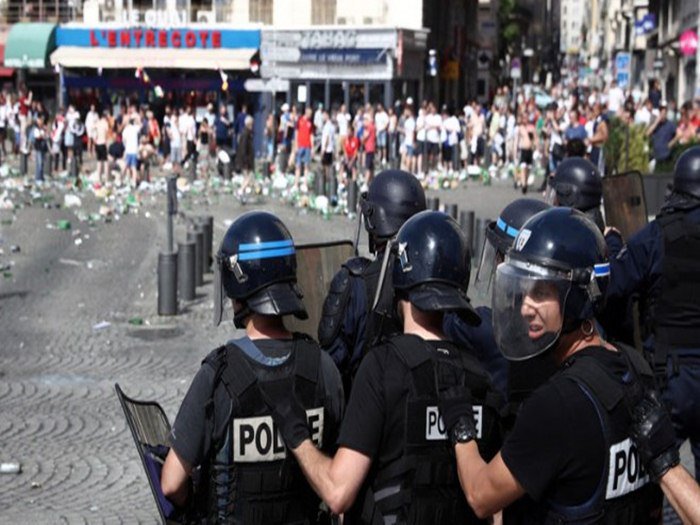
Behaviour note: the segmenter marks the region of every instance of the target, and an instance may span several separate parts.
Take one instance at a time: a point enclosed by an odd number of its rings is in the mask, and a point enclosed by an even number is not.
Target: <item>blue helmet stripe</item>
[[[596,278],[597,277],[604,277],[610,275],[610,264],[608,263],[604,263],[602,264],[598,264],[594,265],[594,270]]]
[[[257,260],[262,259],[287,256],[295,254],[295,249],[292,245],[291,247],[282,248],[278,249],[272,249],[250,252],[239,253],[238,260],[241,261]]]
[[[273,249],[289,247],[294,247],[293,240],[287,239],[288,240],[272,241],[256,243],[243,243],[239,245],[239,252],[244,252],[248,251]]]
[[[515,238],[519,232],[519,230],[507,224],[504,220],[499,217],[496,223],[497,227],[511,237]]]

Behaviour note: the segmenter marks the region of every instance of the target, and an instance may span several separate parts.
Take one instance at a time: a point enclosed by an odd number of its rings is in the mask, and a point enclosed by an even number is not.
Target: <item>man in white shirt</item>
[[[428,159],[427,158],[428,169],[435,169],[439,151],[440,133],[442,125],[442,117],[436,111],[435,105],[431,102],[428,106],[428,112],[425,119],[427,149]]]
[[[337,130],[336,145],[336,149],[340,150],[344,145],[344,141],[348,134],[348,128],[349,124],[352,119],[351,115],[347,111],[345,104],[342,104],[339,109],[336,115]]]
[[[324,178],[324,188],[326,183],[330,183],[331,177],[333,176],[332,167],[334,159],[335,139],[335,126],[330,117],[328,111],[324,110],[322,116],[323,123],[321,141],[322,163]],[[335,202],[337,199],[337,195],[329,195],[330,199]]]
[[[416,161],[415,142],[416,121],[413,115],[413,111],[411,107],[407,106],[404,111],[403,135],[402,154],[402,169],[414,173]]]
[[[617,85],[617,81],[613,80],[610,88],[608,92],[607,103],[609,113],[614,114],[619,114],[624,104],[625,96],[623,90]]]
[[[136,187],[138,183],[138,168],[139,138],[140,127],[134,118],[130,118],[127,125],[122,132],[122,140],[124,147],[125,158],[127,175],[131,182],[132,186]]]
[[[99,119],[99,116],[97,112],[94,104],[91,104],[90,109],[87,114],[85,120],[85,127],[88,139],[88,153],[93,154],[95,150],[96,125]]]
[[[416,138],[415,153],[417,160],[417,164],[416,168],[418,173],[427,173],[427,165],[426,156],[427,152],[426,135],[426,110],[422,106],[419,110],[418,116],[416,120]]]
[[[181,114],[179,120],[179,128],[182,140],[186,142],[186,154],[182,161],[183,165],[191,159],[196,166],[197,157],[196,144],[195,140],[196,134],[196,123],[192,113],[192,108],[188,105]]]
[[[387,140],[387,130],[389,123],[389,116],[382,105],[378,103],[375,115],[375,124],[377,136],[377,147],[379,151],[379,160],[383,166],[387,158],[386,154],[388,141]]]

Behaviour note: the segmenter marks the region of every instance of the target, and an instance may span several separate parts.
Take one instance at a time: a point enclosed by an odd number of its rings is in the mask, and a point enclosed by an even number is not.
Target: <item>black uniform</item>
[[[659,523],[662,499],[660,489],[651,483],[640,462],[636,448],[630,438],[629,429],[631,421],[625,396],[628,389],[633,388],[641,376],[648,386],[652,383],[651,373],[642,358],[633,350],[623,347],[618,354],[599,347],[587,347],[568,359],[553,377],[524,402],[513,429],[504,444],[501,454],[507,467],[531,497],[538,502],[533,521],[547,523],[580,521],[586,523]]]
[[[333,451],[342,411],[343,395],[339,374],[332,362],[311,339],[296,334],[293,341],[242,339],[230,342],[214,351],[205,359],[184,400],[172,429],[172,447],[182,459],[192,466],[201,466],[201,512],[209,522],[257,524],[278,523],[317,523],[319,519],[319,499],[308,485],[296,463],[287,453],[282,440],[273,424],[265,398],[272,399],[294,392],[306,410],[314,441],[325,451]]]
[[[361,364],[356,377],[337,444],[365,454],[372,459],[373,465],[362,491],[348,515],[353,523],[444,523],[479,523],[467,503],[459,486],[454,456],[438,411],[438,390],[452,385],[467,384],[475,398],[475,415],[480,433],[479,442],[482,453],[488,458],[494,455],[500,442],[496,409],[497,401],[483,369],[469,353],[446,341],[425,341],[414,335],[400,335],[371,350]]]

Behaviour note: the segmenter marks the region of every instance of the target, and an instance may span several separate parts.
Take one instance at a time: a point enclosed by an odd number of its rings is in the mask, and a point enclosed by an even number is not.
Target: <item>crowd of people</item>
[[[40,183],[48,173],[65,169],[74,175],[80,172],[86,155],[96,162],[95,177],[100,181],[135,186],[150,178],[150,167],[157,166],[167,172],[205,178],[221,169],[221,163],[231,163],[231,171],[243,174],[241,191],[251,188],[257,160],[269,161],[282,173],[294,174],[292,192],[308,192],[308,175],[312,168],[326,178],[337,177],[337,187],[346,188],[352,179],[365,189],[375,171],[392,165],[414,173],[421,180],[431,173],[462,179],[470,175],[512,177],[514,187],[526,194],[536,175],[549,175],[566,156],[586,156],[605,174],[606,146],[610,137],[610,119],[642,127],[648,138],[649,171],[653,170],[656,163],[671,160],[673,147],[700,141],[700,100],[681,103],[663,100],[658,81],[653,82],[645,95],[637,89],[625,91],[613,81],[602,90],[556,84],[546,91],[527,86],[513,92],[509,86],[497,87],[489,103],[469,102],[460,108],[427,100],[419,103],[408,97],[389,106],[368,103],[350,109],[343,104],[331,106],[282,104],[277,113],[268,113],[264,125],[256,127],[245,103],[235,108],[211,101],[199,109],[190,103],[168,105],[157,114],[146,105],[118,104],[110,108],[99,108],[93,103],[81,108],[70,105],[52,115],[23,85],[16,94],[5,90],[0,98],[0,155],[4,161],[12,154],[33,153],[36,180]]]

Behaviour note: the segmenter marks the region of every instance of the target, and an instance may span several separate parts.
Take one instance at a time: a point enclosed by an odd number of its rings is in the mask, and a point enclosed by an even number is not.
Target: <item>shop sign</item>
[[[353,30],[315,30],[311,31],[302,31],[299,48],[312,49],[325,49],[329,48],[338,49],[349,49],[357,47],[358,39],[357,31]]]
[[[257,48],[260,42],[259,31],[234,30],[218,30],[194,28],[160,29],[142,27],[130,28],[81,28],[59,27],[56,34],[56,43],[58,47],[64,46],[100,48],[139,48],[143,49],[154,48],[188,49]]]
[[[694,30],[690,29],[682,33],[679,40],[680,47],[681,53],[685,56],[690,56],[695,54],[697,50],[698,46],[698,34]]]
[[[164,10],[150,9],[143,12],[143,14],[139,11],[134,9],[123,12],[122,23],[132,26],[144,25],[148,27],[172,27],[185,26],[188,22],[188,14],[187,10]]]
[[[384,50],[378,49],[301,49],[299,61],[306,63],[322,63],[345,64],[360,64],[377,63],[382,62],[385,54]]]

